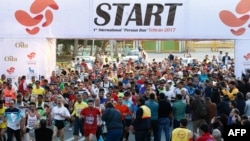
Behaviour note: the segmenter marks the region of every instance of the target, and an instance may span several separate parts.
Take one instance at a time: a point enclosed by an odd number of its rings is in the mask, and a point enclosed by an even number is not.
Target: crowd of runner
[[[249,81],[250,71],[248,70],[242,74],[242,79],[238,80],[234,74],[234,60],[226,53],[221,52],[211,58],[207,55],[201,60],[194,59],[191,63],[184,65],[181,59],[169,52],[164,60],[158,62],[154,59],[152,60],[147,60],[147,56],[140,49],[139,61],[135,62],[132,59],[127,62],[123,62],[118,59],[114,62],[105,59],[105,55],[97,55],[93,68],[90,70],[84,60],[73,58],[71,62],[68,66],[62,66],[59,72],[53,71],[50,78],[46,79],[43,75],[39,80],[34,76],[28,81],[25,76],[21,76],[15,84],[2,73],[0,83],[1,92],[0,109],[0,141],[4,140],[11,141],[15,137],[16,141],[28,140],[45,141],[61,139],[59,140],[64,141],[64,130],[73,130],[74,141],[76,141],[84,137],[88,141],[98,140],[117,141],[128,140],[131,133],[134,133],[136,141],[163,141],[162,132],[166,141],[181,141],[188,141],[192,140],[197,141],[221,141],[223,134],[223,127],[226,125],[249,125],[250,109],[250,90]],[[187,127],[189,121],[192,121],[192,130]]]

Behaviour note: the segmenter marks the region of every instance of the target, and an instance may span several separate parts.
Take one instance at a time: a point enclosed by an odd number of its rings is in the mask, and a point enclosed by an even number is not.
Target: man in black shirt
[[[172,121],[172,107],[169,101],[166,100],[165,95],[164,93],[160,93],[159,96],[159,101],[158,118],[159,123],[158,128],[158,137],[160,141],[161,139],[161,135],[163,129],[164,131],[166,140],[170,140],[170,128]]]
[[[168,58],[170,61],[174,60],[174,54],[173,56],[172,52],[170,52]]]
[[[46,120],[42,119],[40,122],[40,128],[36,129],[35,130],[35,140],[38,141],[52,141],[53,130],[49,128],[46,127]]]

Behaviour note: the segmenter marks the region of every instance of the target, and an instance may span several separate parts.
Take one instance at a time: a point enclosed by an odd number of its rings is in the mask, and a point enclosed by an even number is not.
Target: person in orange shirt
[[[116,103],[115,106],[115,110],[116,108],[119,112],[120,111],[122,117],[123,129],[125,128],[125,118],[127,115],[131,115],[131,111],[130,111],[128,106],[124,104],[123,103],[123,96],[119,96],[118,99],[117,105]]]
[[[12,84],[11,83],[7,83],[7,87],[3,90],[2,95],[4,102],[5,100],[4,105],[7,107],[9,107],[9,103],[11,100],[15,100],[16,99],[16,95],[17,95],[15,90],[14,89],[13,87],[12,89]]]

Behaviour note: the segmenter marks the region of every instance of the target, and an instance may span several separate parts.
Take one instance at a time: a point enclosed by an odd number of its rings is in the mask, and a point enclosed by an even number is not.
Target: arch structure
[[[249,18],[249,8],[245,6],[250,4],[248,0],[211,0],[207,1],[193,0],[171,0],[167,1],[163,0],[125,0],[121,1],[113,0],[75,0],[71,1],[57,0],[2,0],[0,6],[0,44],[2,48],[7,47],[11,50],[9,54],[1,53],[2,61],[7,62],[2,71],[6,71],[12,67],[17,63],[22,64],[27,72],[42,70],[39,74],[48,71],[46,75],[53,69],[49,63],[37,64],[35,65],[24,59],[19,59],[24,52],[14,53],[14,50],[27,50],[23,54],[28,54],[37,49],[34,46],[45,49],[42,51],[37,51],[36,56],[39,61],[51,55],[45,53],[48,47],[54,54],[55,46],[54,39],[59,38],[104,39],[115,40],[119,39],[128,40],[167,40],[165,39],[177,40],[235,40],[235,67],[236,75],[239,76],[244,69],[248,68],[250,59],[250,49],[248,46],[250,41]],[[16,47],[17,43],[29,44],[28,47]],[[35,44],[34,41],[39,41],[40,45]],[[51,62],[55,61],[55,53]],[[14,71],[11,75],[22,71]]]

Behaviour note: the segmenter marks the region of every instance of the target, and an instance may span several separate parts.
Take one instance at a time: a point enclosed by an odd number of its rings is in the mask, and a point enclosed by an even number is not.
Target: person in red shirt
[[[2,95],[4,102],[5,100],[4,105],[7,107],[9,107],[9,102],[12,100],[16,100],[16,96],[17,94],[15,90],[14,89],[13,87],[12,89],[12,84],[11,83],[7,83],[7,86],[4,90],[3,88]]]
[[[18,90],[22,92],[23,96],[25,95],[25,91],[27,88],[26,76],[24,74],[21,78],[20,82],[18,86]]]
[[[94,107],[94,101],[93,99],[89,99],[88,102],[88,108],[84,108],[81,112],[80,114],[80,118],[84,118],[84,125],[82,126],[84,126],[83,130],[84,128],[84,134],[86,141],[93,141],[95,136],[96,136],[97,126],[97,118],[100,118],[101,113],[99,109]]]
[[[125,128],[126,124],[125,121],[125,117],[131,115],[131,113],[128,106],[124,104],[123,103],[123,96],[119,96],[118,99],[117,105],[116,103],[115,106],[115,110],[116,108],[119,112],[120,111],[122,119],[123,127],[123,129],[126,129]],[[125,130],[124,131],[124,134],[125,136],[127,131]],[[129,137],[123,136],[127,139]],[[123,138],[122,136],[121,141]]]
[[[86,64],[85,59],[82,59],[81,65],[84,69],[88,69],[87,62]]]
[[[200,127],[201,136],[197,137],[199,136],[195,135],[196,139],[196,141],[215,141],[214,137],[210,134],[209,130],[209,126],[206,124],[202,124]]]

